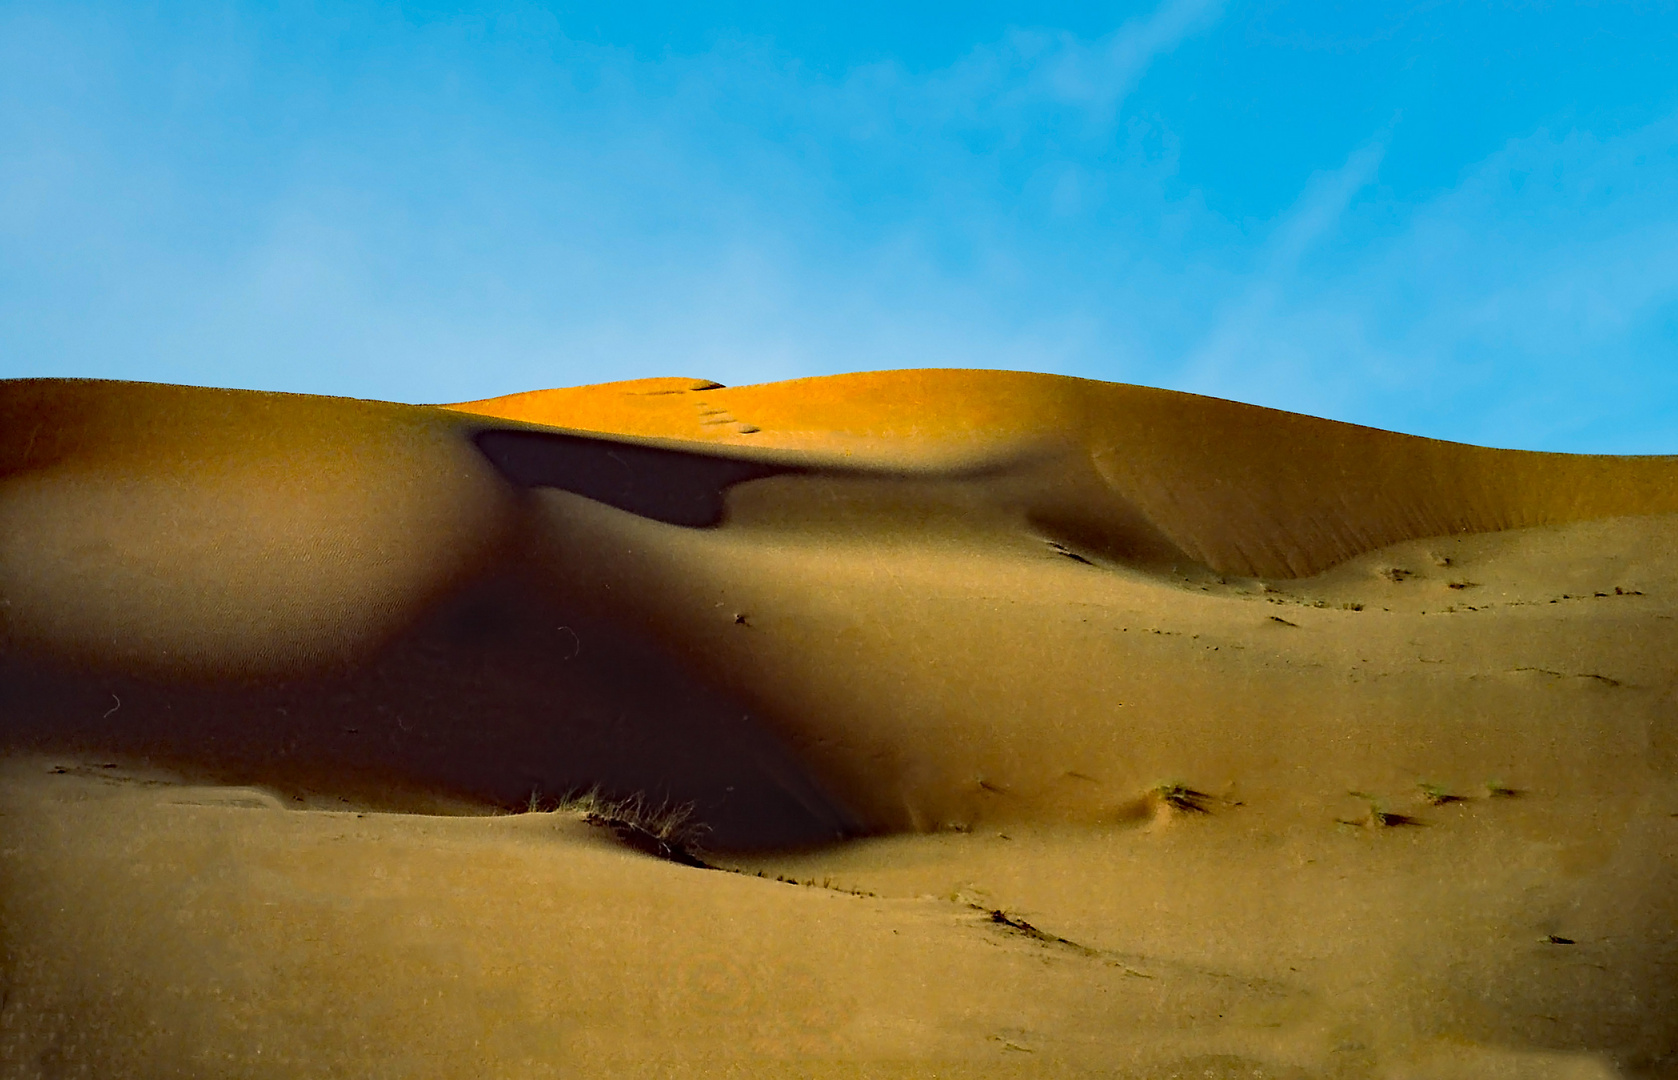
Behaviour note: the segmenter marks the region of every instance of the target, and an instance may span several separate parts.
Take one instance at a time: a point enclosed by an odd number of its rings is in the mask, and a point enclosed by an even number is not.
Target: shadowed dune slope
[[[1025,374],[912,370],[739,388],[669,378],[439,407],[122,383],[33,379],[0,386],[0,1075],[363,1076],[883,1075],[1376,1078],[1678,1078],[1678,458],[1581,458],[1458,446],[1163,391]],[[572,813],[497,816],[586,789],[692,807],[713,871],[645,858]]]
[[[646,636],[574,610],[532,579],[527,498],[474,443],[480,427],[441,410],[391,404],[139,384],[40,380],[0,384],[0,740],[10,747],[59,748],[173,764],[214,778],[271,783],[303,797],[326,793],[390,807],[515,806],[585,788],[698,804],[720,842],[752,844],[825,840],[858,827],[739,705]],[[704,474],[675,493],[715,499]]]
[[[8,745],[71,745],[210,769],[215,775],[418,806],[449,798],[508,806],[586,786],[695,803],[720,844],[804,843],[861,831],[934,828],[997,814],[1100,820],[1185,759],[1179,739],[1107,704],[1131,693],[1123,661],[1070,620],[1086,599],[1196,572],[1295,577],[1408,538],[1663,512],[1678,502],[1673,459],[1615,459],[1507,452],[1441,443],[1175,393],[1019,373],[909,370],[731,389],[675,378],[531,394],[449,408],[75,379],[0,383],[0,604]],[[1155,694],[1160,723],[1216,725],[1210,683]],[[1115,781],[1100,797],[1065,790],[1058,776],[1107,769]],[[1055,702],[1047,730],[1029,723],[1030,701]],[[1023,624],[997,605],[1030,604]],[[1004,809],[985,792],[1016,793]]]

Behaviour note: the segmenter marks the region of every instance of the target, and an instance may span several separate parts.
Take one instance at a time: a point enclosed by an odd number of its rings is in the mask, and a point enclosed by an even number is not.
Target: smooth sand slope
[[[967,1075],[1398,1077],[1678,1075],[1678,670],[1678,459],[1551,456],[1446,444],[1164,391],[1026,374],[922,370],[729,388],[681,378],[558,390],[440,408],[134,384],[39,380],[0,386],[0,1066],[4,1075],[314,1076]],[[654,859],[555,805],[587,788],[692,808],[709,870]]]

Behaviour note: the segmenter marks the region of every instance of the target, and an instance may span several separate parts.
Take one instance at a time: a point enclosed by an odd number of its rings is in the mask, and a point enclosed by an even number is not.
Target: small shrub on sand
[[[1157,803],[1175,812],[1207,814],[1211,812],[1210,804],[1213,800],[1212,796],[1179,782],[1171,782],[1156,787],[1150,794]]]
[[[561,800],[558,810],[578,815],[589,825],[610,830],[617,839],[631,847],[658,858],[697,868],[712,869],[701,857],[699,843],[706,831],[703,825],[692,821],[693,804],[672,805],[668,801],[653,805],[640,793],[627,799],[606,798],[597,788]]]
[[[1466,801],[1466,797],[1452,793],[1439,785],[1425,783],[1418,785],[1422,799],[1430,805],[1437,807]]]
[[[1426,823],[1412,816],[1386,810],[1382,801],[1367,793],[1353,790],[1349,795],[1369,802],[1369,811],[1367,816],[1360,820],[1337,819],[1341,824],[1373,828],[1385,828],[1411,826],[1423,827]]]

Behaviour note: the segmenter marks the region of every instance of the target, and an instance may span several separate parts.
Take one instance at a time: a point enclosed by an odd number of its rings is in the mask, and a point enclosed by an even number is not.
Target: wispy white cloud
[[[149,53],[114,21],[35,14],[0,24],[0,376],[55,371],[432,400],[675,371],[740,383],[856,369],[927,365],[1022,368],[1165,385],[1427,433],[1521,444],[1673,449],[1649,401],[1663,355],[1678,383],[1678,117],[1602,136],[1582,126],[1523,134],[1421,201],[1392,193],[1390,176],[1407,168],[1401,119],[1312,176],[1273,221],[1236,220],[1182,171],[1195,146],[1225,130],[1177,130],[1158,108],[1161,84],[1194,93],[1191,40],[1224,32],[1219,0],[1170,0],[1098,35],[1015,28],[928,72],[891,60],[824,74],[756,38],[726,39],[707,52],[655,56],[568,40],[551,17],[531,7],[517,24],[409,23],[389,12],[357,30],[376,46],[351,67],[325,67],[315,53],[274,57],[259,14],[172,27]]]
[[[1259,260],[1259,267],[1242,289],[1219,313],[1206,335],[1189,353],[1175,382],[1183,390],[1258,400],[1280,397],[1297,402],[1302,380],[1311,381],[1315,373],[1310,370],[1321,359],[1307,343],[1275,335],[1278,311],[1302,285],[1299,279],[1300,261],[1341,222],[1354,198],[1374,181],[1386,149],[1384,139],[1378,137],[1353,151],[1339,168],[1313,175],[1294,204],[1275,226]],[[1308,395],[1320,401],[1320,392]]]
[[[1036,66],[1027,90],[1015,92],[1023,96],[1035,93],[1054,101],[1082,106],[1110,122],[1119,103],[1135,86],[1155,58],[1176,48],[1186,37],[1215,23],[1222,11],[1222,0],[1169,0],[1146,17],[1132,19],[1098,41],[1086,43],[1064,34],[1055,36],[1053,46]]]
[[[1103,319],[1051,303],[1032,311],[1024,297],[1052,287],[1020,229],[1008,184],[998,178],[1013,145],[1033,130],[1030,108],[1072,108],[1081,132],[1114,125],[1114,109],[1151,62],[1216,17],[1220,5],[1208,0],[1172,0],[1098,39],[1015,33],[944,68],[916,76],[896,64],[872,65],[833,81],[804,71],[760,44],[728,41],[712,53],[647,62],[616,50],[560,44],[594,72],[596,90],[568,99],[584,110],[604,94],[626,122],[589,130],[586,142],[550,148],[519,132],[501,133],[491,189],[510,202],[495,214],[501,238],[523,232],[522,254],[481,259],[462,235],[484,219],[460,207],[487,194],[473,179],[420,230],[436,248],[461,252],[458,283],[425,282],[431,303],[406,303],[391,295],[391,208],[362,205],[338,215],[311,182],[275,206],[286,222],[214,291],[216,309],[301,327],[311,309],[320,317],[319,347],[336,336],[361,353],[362,393],[374,393],[393,367],[405,373],[409,396],[460,397],[495,391],[680,369],[735,383],[883,366],[942,365],[1066,369],[1102,349]],[[1048,167],[1057,181],[1043,201],[1048,216],[1077,216],[1105,198],[1106,177],[1069,157]],[[544,195],[569,211],[562,218],[533,208]],[[284,298],[312,291],[323,301],[294,308]],[[216,320],[236,339],[237,319]],[[420,250],[421,262],[435,263],[441,252]],[[1088,86],[1065,82],[1074,67]]]
[[[1467,170],[1457,185],[1398,217],[1398,227],[1377,231],[1396,209],[1371,196],[1366,207],[1349,211],[1350,199],[1376,175],[1378,143],[1353,154],[1344,167],[1310,186],[1274,237],[1264,267],[1189,359],[1173,385],[1451,438],[1544,449],[1584,445],[1624,452],[1671,452],[1678,434],[1654,385],[1678,390],[1678,114],[1605,139],[1578,130],[1559,137],[1544,131],[1520,138]],[[1670,357],[1663,374],[1646,366],[1651,351]]]

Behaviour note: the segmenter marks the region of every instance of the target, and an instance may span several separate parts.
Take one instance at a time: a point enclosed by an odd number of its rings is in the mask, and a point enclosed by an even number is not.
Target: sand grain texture
[[[78,380],[0,384],[0,1076],[649,1076],[1593,1077],[1678,1075],[1678,671],[1678,460],[1530,454],[1446,444],[1164,391],[1017,373],[884,372],[733,389],[683,378],[540,392],[444,408]],[[710,870],[648,858],[558,803],[581,790],[692,807]]]

